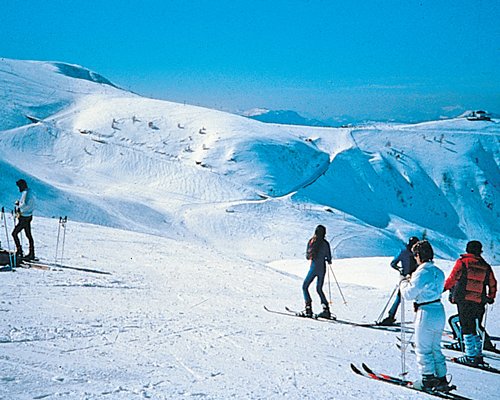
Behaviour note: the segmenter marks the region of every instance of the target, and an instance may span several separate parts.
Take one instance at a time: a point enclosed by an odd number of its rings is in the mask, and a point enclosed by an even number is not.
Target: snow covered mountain
[[[24,269],[3,273],[0,288],[0,399],[39,399],[91,400],[124,399],[365,399],[425,399],[428,395],[358,377],[349,370],[350,362],[366,362],[375,368],[393,374],[404,371],[411,380],[419,377],[414,354],[396,349],[398,333],[275,315],[262,310],[264,304],[277,310],[302,307],[301,283],[309,265],[304,258],[306,242],[319,222],[325,225],[335,258],[325,286],[334,313],[341,319],[372,323],[388,303],[400,275],[387,265],[409,235],[428,236],[438,253],[437,265],[448,274],[455,259],[470,238],[483,240],[487,260],[499,265],[499,121],[468,121],[464,118],[411,125],[382,124],[344,129],[272,125],[209,109],[144,98],[120,89],[96,73],[75,65],[0,59],[0,203],[9,212],[18,196],[15,180],[24,177],[38,198],[33,227],[38,257],[49,261],[60,256],[70,268]],[[448,371],[461,394],[477,399],[497,398],[498,376],[449,363]],[[2,247],[8,247],[14,217],[7,212],[0,224]],[[496,306],[489,307],[486,326],[490,334],[497,336],[500,322]],[[408,322],[413,319],[412,304],[402,304]],[[68,216],[69,222],[62,231],[57,223],[58,216]],[[319,311],[318,297],[311,286],[314,311]],[[448,317],[456,311],[443,297]],[[490,354],[489,362],[500,368],[498,358]],[[405,338],[412,340],[411,322]]]
[[[247,117],[259,121],[269,123],[292,125],[311,126],[318,126],[327,127],[336,126],[316,119],[307,118],[292,110],[270,110],[257,108],[247,111],[242,114]]]
[[[45,63],[1,59],[0,68],[2,122],[0,128],[1,173],[3,178],[0,186],[2,203],[9,206],[15,198],[14,183],[20,176],[25,176],[37,193],[39,213],[46,216],[67,215],[73,220],[160,234],[180,232],[187,228],[215,246],[224,245],[230,238],[237,243],[267,237],[269,232],[275,233],[264,246],[242,247],[242,251],[269,261],[277,247],[285,254],[301,254],[303,245],[294,238],[307,236],[312,226],[320,222],[328,226],[336,256],[345,257],[393,254],[408,235],[425,235],[432,240],[441,256],[453,257],[462,250],[466,241],[474,237],[484,242],[495,259],[500,258],[499,189],[499,122],[468,121],[464,118],[411,125],[380,124],[358,129],[342,129],[270,125],[214,110],[144,98],[117,88],[104,78],[81,67],[57,63]],[[234,220],[249,219],[248,228],[241,231],[241,224]],[[212,224],[202,228],[198,221],[209,218]],[[40,119],[37,123],[27,120],[26,115]],[[253,226],[257,214],[259,223]]]

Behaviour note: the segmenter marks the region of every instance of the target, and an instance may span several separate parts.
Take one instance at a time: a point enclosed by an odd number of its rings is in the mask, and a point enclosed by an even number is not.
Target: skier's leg
[[[312,317],[313,313],[312,312],[312,301],[311,297],[309,293],[309,287],[316,276],[313,263],[312,263],[309,271],[303,283],[302,288],[305,304],[305,309],[301,314],[306,317]]]
[[[401,302],[401,295],[399,289],[396,296],[396,297],[387,315],[393,319],[395,319],[396,314],[398,309]]]
[[[432,350],[434,359],[435,367],[435,376],[442,381],[446,382],[446,372],[447,374],[446,359],[441,348],[441,341],[446,319],[444,308],[442,304],[438,302],[438,304],[429,305],[428,307],[432,309],[432,315],[433,325],[434,331],[432,339]]]
[[[20,232],[25,228],[23,226],[20,219],[12,232],[12,236],[14,240],[17,255],[22,255],[22,248],[19,237]]]
[[[462,329],[465,356],[459,358],[459,362],[469,363],[473,363],[477,354],[476,330],[477,318],[475,304],[467,301],[458,303],[460,322]]]
[[[435,330],[433,326],[434,322],[430,317],[429,312],[421,308],[417,312],[415,322],[416,323],[415,330],[415,351],[417,358],[418,367],[419,371],[422,376],[430,375],[434,376],[435,370],[435,366],[433,350],[434,344],[434,332]]]
[[[29,249],[28,258],[34,259],[35,257],[34,241],[32,236],[31,227],[32,216],[28,217],[27,217],[24,230],[29,244]]]
[[[324,271],[323,273],[318,273],[317,275],[316,290],[320,298],[322,306],[323,305],[329,306],[328,305],[328,301],[323,291],[323,287],[325,275]]]

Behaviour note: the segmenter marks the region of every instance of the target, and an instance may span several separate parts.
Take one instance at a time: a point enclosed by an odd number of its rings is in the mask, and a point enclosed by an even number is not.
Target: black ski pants
[[[29,248],[30,254],[34,254],[34,242],[31,231],[31,222],[33,217],[31,216],[27,217],[21,216],[18,218],[18,222],[13,231],[12,234],[15,244],[17,253],[22,253],[22,248],[21,243],[19,238],[19,234],[24,230],[24,231],[29,243]]]
[[[462,301],[457,303],[458,311],[459,315],[460,323],[462,331],[462,335],[471,334],[475,335],[480,333],[476,328],[482,325],[482,320],[485,312],[485,308],[484,304],[477,303],[469,301]]]

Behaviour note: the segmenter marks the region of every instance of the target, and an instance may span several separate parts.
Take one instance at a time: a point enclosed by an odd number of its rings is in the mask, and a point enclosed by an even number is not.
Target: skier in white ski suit
[[[443,292],[445,277],[443,272],[435,266],[432,260],[434,255],[432,247],[428,241],[424,240],[416,243],[412,248],[418,267],[411,277],[402,279],[400,286],[401,293],[405,299],[414,301],[416,311],[415,324],[415,335],[417,362],[422,378],[414,384],[417,388],[426,390],[449,390],[446,375],[447,371],[445,358],[441,350],[441,339],[445,324],[445,311],[440,299]]]

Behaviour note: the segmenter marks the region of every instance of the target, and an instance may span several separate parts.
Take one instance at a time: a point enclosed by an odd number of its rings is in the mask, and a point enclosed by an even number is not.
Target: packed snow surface
[[[447,274],[468,240],[477,239],[484,243],[484,258],[499,266],[500,129],[497,121],[468,121],[464,118],[411,125],[384,124],[342,129],[272,125],[209,109],[144,98],[119,89],[102,76],[84,68],[67,64],[0,59],[0,200],[5,209],[0,236],[3,248],[12,247],[13,203],[20,196],[14,183],[22,176],[36,194],[37,204],[33,225],[37,256],[49,261],[61,256],[63,265],[79,268],[23,269],[2,273],[0,309],[0,399],[252,398],[331,399],[378,398],[415,399],[429,396],[355,376],[349,369],[350,362],[362,362],[396,375],[402,371],[401,352],[396,346],[398,333],[313,321],[267,313],[262,305],[278,310],[303,308],[301,284],[308,268],[304,248],[317,223],[325,225],[334,256],[333,274],[324,286],[338,318],[370,323],[379,317],[400,277],[388,265],[410,234],[429,238],[437,253],[436,264]],[[497,398],[499,376],[451,364],[448,369],[460,393],[478,399]],[[490,334],[499,335],[497,304],[488,308],[486,325]],[[405,367],[411,380],[418,377],[415,356],[408,351]],[[405,304],[405,319],[413,320],[412,304]],[[443,294],[448,317],[456,311]],[[59,228],[59,216],[68,216],[66,228]],[[314,293],[313,306],[319,312],[318,299]],[[492,365],[500,367],[499,359],[489,359]]]

